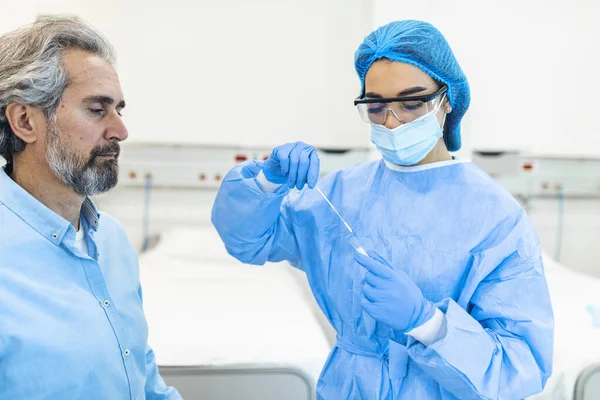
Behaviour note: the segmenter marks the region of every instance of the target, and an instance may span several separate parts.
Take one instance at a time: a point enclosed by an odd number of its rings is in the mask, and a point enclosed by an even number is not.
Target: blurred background
[[[369,127],[361,121],[352,103],[361,90],[353,66],[354,52],[365,36],[378,26],[397,19],[423,19],[436,25],[447,38],[470,82],[473,100],[462,125],[463,147],[456,156],[473,160],[496,177],[527,207],[548,253],[570,268],[600,276],[596,261],[600,256],[600,181],[600,135],[598,131],[600,80],[599,26],[593,22],[600,11],[598,2],[582,0],[566,2],[548,0],[479,2],[475,0],[456,2],[429,0],[414,2],[383,0],[311,0],[137,1],[107,0],[101,3],[71,0],[25,0],[16,7],[6,6],[0,16],[0,28],[4,33],[34,20],[39,14],[77,14],[103,32],[118,50],[117,66],[128,105],[124,119],[131,134],[124,146],[119,189],[98,199],[99,204],[124,222],[136,247],[141,249],[145,235],[157,235],[170,225],[208,222],[210,204],[221,179],[234,164],[250,158],[264,158],[278,144],[300,140],[318,146],[324,160],[323,173],[379,156],[369,141]],[[151,178],[152,196],[145,201],[146,176]],[[171,197],[189,205],[171,207]]]
[[[463,1],[422,0],[413,2],[392,0],[203,0],[137,1],[25,0],[17,3],[1,0],[0,34],[34,21],[37,16],[47,14],[78,15],[105,34],[118,51],[117,67],[127,103],[124,120],[131,134],[122,147],[120,182],[116,189],[94,199],[102,210],[118,217],[141,256],[157,248],[166,236],[182,229],[211,231],[210,210],[221,180],[234,164],[251,159],[265,159],[275,145],[300,140],[317,146],[321,157],[323,174],[380,156],[369,141],[369,127],[362,122],[352,102],[361,89],[353,65],[354,52],[365,36],[379,26],[397,19],[421,19],[433,23],[446,37],[469,80],[472,93],[471,106],[462,123],[463,147],[455,156],[473,161],[499,181],[526,209],[535,224],[548,258],[587,280],[600,276],[600,130],[598,126],[600,82],[600,3],[591,0]],[[289,268],[331,345],[334,335],[313,302],[303,275]],[[189,244],[199,255],[207,254],[220,244],[204,235],[193,236],[199,241]]]

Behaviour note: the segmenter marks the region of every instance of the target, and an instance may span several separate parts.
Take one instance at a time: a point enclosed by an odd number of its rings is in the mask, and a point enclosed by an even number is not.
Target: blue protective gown
[[[273,193],[265,193],[255,178],[260,170],[260,162],[252,161],[236,166],[224,179],[213,208],[212,220],[231,255],[245,263],[260,265],[285,260],[305,272],[317,302],[337,333],[337,343],[326,362],[317,386],[317,398],[324,399],[521,399],[541,391],[551,373],[553,344],[553,315],[541,257],[541,246],[534,228],[523,210],[509,194],[472,163],[446,162],[394,171],[381,161],[360,164],[328,175],[318,185],[352,227],[364,247],[377,253],[413,278],[426,297],[446,314],[447,329],[443,337],[427,347],[413,338],[377,323],[374,333],[366,325],[370,317],[361,310],[359,299],[365,270],[354,261],[346,229],[317,191],[308,189],[290,193],[286,186]]]

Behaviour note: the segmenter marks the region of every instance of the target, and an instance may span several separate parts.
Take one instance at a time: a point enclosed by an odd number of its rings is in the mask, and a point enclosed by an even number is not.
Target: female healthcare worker
[[[553,341],[553,315],[542,263],[540,241],[524,211],[512,197],[474,164],[455,160],[448,153],[460,149],[460,122],[467,109],[470,97],[468,83],[443,35],[431,25],[420,21],[399,21],[381,27],[367,37],[356,52],[355,66],[362,83],[363,94],[355,103],[362,118],[372,125],[371,139],[383,156],[383,161],[368,162],[335,172],[319,181],[319,186],[348,222],[368,256],[356,252],[348,241],[348,232],[316,189],[290,192],[290,188],[316,187],[320,163],[313,147],[300,142],[278,146],[265,162],[250,161],[235,167],[224,180],[213,207],[212,220],[230,254],[245,263],[256,264],[286,260],[306,273],[314,296],[337,333],[337,341],[317,383],[318,399],[521,399],[542,391],[551,372]]]

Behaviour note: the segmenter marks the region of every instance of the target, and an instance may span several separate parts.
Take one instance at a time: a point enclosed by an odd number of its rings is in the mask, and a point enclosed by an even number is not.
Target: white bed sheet
[[[531,398],[537,400],[550,400],[573,399],[574,388],[577,378],[586,367],[600,362],[600,329],[594,325],[594,318],[586,309],[590,306],[600,307],[600,279],[573,271],[555,262],[548,256],[544,254],[544,263],[555,316],[555,338],[553,376],[549,379],[544,393]]]
[[[286,265],[271,264],[261,267],[245,266],[229,257],[212,227],[192,229],[178,229],[166,234],[156,248],[140,257],[140,268],[145,310],[149,326],[149,342],[155,351],[158,364],[162,366],[206,366],[210,367],[257,366],[291,367],[302,370],[316,382],[331,348],[297,281],[291,275]]]

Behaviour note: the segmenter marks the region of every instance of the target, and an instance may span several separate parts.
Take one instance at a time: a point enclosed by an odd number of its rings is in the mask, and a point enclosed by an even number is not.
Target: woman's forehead
[[[409,64],[382,59],[373,63],[367,72],[365,78],[365,93],[374,92],[388,97],[392,97],[396,96],[400,93],[416,87],[421,87],[427,89],[436,89],[438,85],[434,79],[416,66]]]

